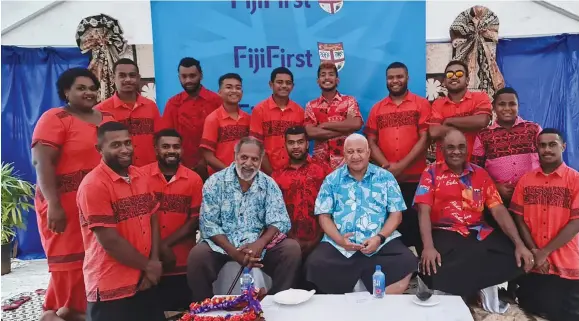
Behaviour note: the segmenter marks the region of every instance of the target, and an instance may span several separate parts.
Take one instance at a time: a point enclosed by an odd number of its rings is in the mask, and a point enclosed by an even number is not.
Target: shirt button
[[[513,165],[516,165],[516,162],[513,162]]]
[[[166,226],[162,226],[162,228],[166,228]]]

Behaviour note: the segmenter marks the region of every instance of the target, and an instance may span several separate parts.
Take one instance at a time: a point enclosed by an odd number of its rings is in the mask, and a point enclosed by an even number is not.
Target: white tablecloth
[[[299,305],[285,306],[275,303],[272,296],[268,296],[262,301],[262,305],[266,321],[318,321],[322,320],[337,321],[363,321],[370,320],[415,321],[474,321],[468,308],[461,298],[457,296],[436,296],[441,301],[438,305],[430,307],[419,306],[412,302],[413,295],[386,295],[383,299],[366,298],[360,297],[360,294],[348,295],[315,295],[308,301]]]

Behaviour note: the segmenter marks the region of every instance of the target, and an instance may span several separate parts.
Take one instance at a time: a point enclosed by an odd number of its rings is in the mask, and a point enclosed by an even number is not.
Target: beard
[[[388,87],[388,89],[389,93],[393,96],[399,96],[403,95],[407,92],[408,86],[408,84],[406,83],[400,87],[400,90],[396,92],[392,91],[390,87]]]
[[[170,168],[177,168],[179,165],[181,161],[181,159],[179,155],[170,155],[174,157],[175,157],[175,161],[168,161],[162,156],[158,156],[157,159],[163,166]]]
[[[184,84],[181,84],[183,89],[184,89],[184,91],[188,93],[193,93],[195,92],[200,88],[201,84],[201,83],[197,83],[199,84],[193,86],[193,89],[190,89],[186,88]]]
[[[247,174],[242,171],[242,166],[236,163],[235,166],[236,172],[239,178],[243,180],[244,181],[248,182],[253,180],[257,174],[258,174],[261,163],[257,167],[251,174]]]

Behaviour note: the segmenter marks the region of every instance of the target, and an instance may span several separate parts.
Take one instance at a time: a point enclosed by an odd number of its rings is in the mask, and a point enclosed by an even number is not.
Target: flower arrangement
[[[261,292],[252,286],[250,289],[246,290],[239,296],[218,297],[204,300],[203,302],[193,303],[190,306],[190,311],[181,317],[180,321],[263,321],[263,311],[259,299]],[[222,310],[229,311],[237,309],[243,307],[242,314],[228,314],[224,316],[204,316],[198,314]]]

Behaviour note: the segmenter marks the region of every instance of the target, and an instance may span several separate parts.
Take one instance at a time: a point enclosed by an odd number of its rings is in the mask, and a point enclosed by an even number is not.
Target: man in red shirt
[[[556,129],[546,128],[539,135],[537,144],[540,161],[540,167],[529,172],[520,179],[515,189],[511,203],[511,210],[516,214],[515,218],[524,241],[534,254],[535,264],[532,271],[518,280],[519,287],[517,294],[520,306],[529,312],[543,316],[550,320],[559,321],[579,321],[579,172],[569,167],[563,162],[562,155],[566,147],[562,134]]]
[[[306,131],[302,126],[288,128],[285,135],[286,143],[286,148],[289,156],[289,160],[285,167],[274,172],[272,176],[282,191],[287,210],[291,221],[291,229],[287,236],[297,240],[300,245],[304,259],[306,258],[320,241],[323,235],[317,219],[314,214],[314,210],[315,202],[319,189],[323,182],[326,175],[330,173],[331,169],[328,164],[316,161],[309,157],[308,152],[309,145],[308,138]]]
[[[408,69],[403,63],[395,62],[386,67],[386,80],[389,96],[375,104],[370,111],[365,131],[371,150],[372,159],[375,163],[391,172],[399,183],[407,209],[403,215],[403,219],[397,230],[402,234],[401,240],[407,247],[414,246],[420,254],[422,245],[416,211],[412,208],[412,204],[420,176],[426,167],[427,133],[428,126],[427,122],[430,116],[431,110],[430,104],[427,100],[412,93],[408,89]]]
[[[269,84],[272,90],[272,96],[257,104],[253,109],[251,117],[250,135],[262,141],[265,147],[266,154],[263,159],[261,169],[266,175],[271,175],[274,170],[281,169],[288,161],[288,155],[285,146],[285,132],[288,128],[296,126],[303,126],[304,120],[304,110],[296,103],[288,98],[294,86],[293,75],[289,69],[284,67],[278,67],[272,71]]]
[[[150,183],[160,204],[159,213],[159,225],[161,229],[161,236],[160,255],[163,262],[163,274],[158,287],[158,299],[165,311],[187,310],[191,302],[191,292],[188,287],[186,274],[187,270],[187,259],[189,252],[196,244],[196,233],[198,226],[203,183],[198,174],[181,164],[182,144],[182,137],[175,129],[163,129],[155,134],[155,145],[158,161],[145,166],[141,170],[150,177]]]
[[[158,303],[154,287],[161,277],[162,266],[159,260],[159,250],[160,236],[156,212],[159,206],[151,187],[148,176],[132,165],[133,149],[128,128],[119,122],[106,122],[97,129],[97,147],[102,156],[102,162],[84,178],[78,189],[77,202],[80,213],[80,221],[85,253],[83,268],[87,300],[87,321],[123,321],[130,320],[161,321],[165,320],[163,311]]]
[[[414,201],[419,213],[419,222],[423,245],[421,257],[421,266],[422,278],[431,289],[462,296],[469,299],[481,290],[492,287],[515,278],[523,273],[523,262],[525,271],[529,271],[533,264],[533,256],[521,239],[514,221],[504,206],[492,180],[485,170],[466,161],[467,143],[465,136],[457,129],[448,132],[442,141],[443,162],[438,162],[430,166],[423,172]],[[487,206],[500,227],[500,230],[493,230],[484,220],[483,211]]]
[[[202,154],[208,166],[208,171],[209,175],[228,167],[234,160],[234,147],[241,138],[248,136],[250,124],[250,115],[243,111],[239,105],[243,94],[241,77],[237,74],[233,73],[229,73],[219,77],[219,93],[223,100],[223,104],[206,118],[203,130],[203,134],[200,146],[202,149]]]
[[[344,141],[347,136],[357,131],[362,127],[363,123],[359,108],[358,103],[353,96],[343,95],[336,90],[339,83],[338,72],[337,67],[332,62],[322,62],[318,69],[318,77],[317,82],[322,91],[322,96],[307,103],[305,113],[305,126],[309,138],[315,140],[314,153],[313,157],[316,161],[328,164],[334,169],[343,163],[344,155],[343,156]]]
[[[121,58],[114,64],[113,69],[115,79],[116,93],[111,97],[98,104],[95,109],[112,114],[115,119],[128,127],[132,140],[134,151],[133,165],[138,167],[146,165],[156,160],[155,152],[153,146],[153,133],[162,128],[159,111],[155,102],[140,95],[140,80],[139,69],[135,62],[126,58]]]
[[[432,112],[429,124],[430,124],[429,133],[432,139],[438,140],[436,158],[436,162],[441,162],[445,159],[441,149],[440,140],[452,129],[457,129],[464,133],[467,140],[468,147],[466,162],[470,161],[476,136],[479,131],[489,125],[492,114],[491,102],[487,94],[483,92],[470,92],[467,87],[469,82],[469,73],[467,65],[460,61],[451,61],[446,65],[444,84],[448,91],[448,96],[434,101],[432,105]]]
[[[221,105],[222,101],[221,97],[215,93],[209,90],[201,84],[203,77],[202,69],[199,61],[195,58],[185,57],[179,63],[178,68],[179,80],[184,90],[178,94],[170,98],[167,102],[162,116],[164,124],[167,128],[174,128],[183,136],[182,147],[183,151],[182,158],[182,164],[187,167],[196,171],[203,179],[207,179],[207,167],[205,161],[200,152],[199,147],[202,137],[203,125],[207,116]]]

